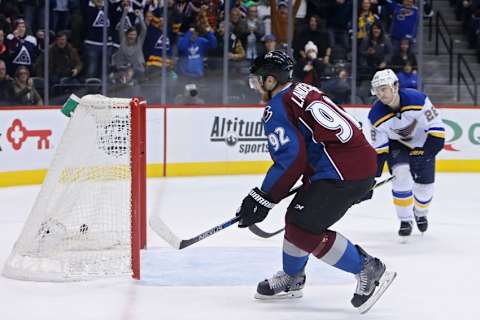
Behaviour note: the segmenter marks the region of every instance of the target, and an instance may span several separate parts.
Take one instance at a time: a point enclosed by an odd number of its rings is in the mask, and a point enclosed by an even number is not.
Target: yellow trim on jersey
[[[409,106],[405,106],[400,108],[400,112],[403,112],[413,110],[419,111],[423,109],[423,106],[415,105],[411,105]]]
[[[406,198],[401,198],[403,199],[398,198],[394,198],[393,201],[394,204],[398,206],[405,207],[407,207],[413,204],[413,195],[412,197]]]
[[[414,201],[415,205],[416,206],[423,209],[427,209],[429,207],[430,203],[431,202],[429,202],[425,204],[423,204],[419,202],[415,199]]]
[[[381,118],[374,123],[373,126],[376,127],[380,126],[381,124],[394,117],[395,115],[394,113],[390,113],[386,115]]]
[[[389,153],[389,147],[385,147],[385,148],[376,149],[377,154],[384,154]]]
[[[439,138],[440,138],[444,139],[445,137],[445,132],[435,131],[429,131],[428,134],[434,137]]]

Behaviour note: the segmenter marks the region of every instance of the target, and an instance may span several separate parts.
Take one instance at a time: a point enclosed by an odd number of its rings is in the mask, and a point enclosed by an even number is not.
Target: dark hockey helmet
[[[292,80],[292,74],[295,61],[288,54],[283,51],[279,50],[275,50],[269,52],[263,56],[260,56],[256,58],[250,68],[250,74],[259,76],[263,78],[267,76],[274,76],[279,84],[283,84]]]

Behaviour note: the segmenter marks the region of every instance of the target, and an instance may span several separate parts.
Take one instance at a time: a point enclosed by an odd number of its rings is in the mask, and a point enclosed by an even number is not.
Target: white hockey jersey
[[[389,140],[396,140],[412,149],[416,147],[423,147],[428,135],[444,139],[445,135],[445,129],[440,115],[438,111],[433,105],[428,97],[423,93],[413,89],[399,89],[400,103],[400,108],[394,111],[388,106],[379,101],[375,103],[370,111],[368,116],[371,126],[371,136],[372,144],[378,154],[389,153]]]

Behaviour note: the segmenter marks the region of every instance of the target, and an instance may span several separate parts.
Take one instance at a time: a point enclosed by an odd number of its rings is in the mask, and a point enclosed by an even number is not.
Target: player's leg
[[[435,158],[426,161],[420,165],[411,166],[411,170],[414,182],[413,188],[414,200],[414,213],[417,226],[421,232],[425,232],[428,228],[428,218],[427,218],[429,206],[433,198],[434,188],[435,166]]]
[[[414,217],[413,210],[413,181],[410,169],[408,151],[406,147],[395,141],[391,141],[388,162],[391,173],[395,178],[392,182],[392,191],[393,201],[397,215],[400,221],[400,227],[398,233],[400,237],[406,237],[411,235]]]

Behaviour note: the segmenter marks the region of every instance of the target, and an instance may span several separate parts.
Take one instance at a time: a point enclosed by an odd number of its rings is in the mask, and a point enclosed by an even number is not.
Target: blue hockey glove
[[[240,228],[244,228],[259,222],[263,221],[266,217],[275,204],[267,199],[265,193],[258,188],[253,188],[250,192],[243,200],[241,205],[236,214],[236,216],[240,216],[240,220],[238,225]]]
[[[415,148],[410,151],[409,155],[409,159],[410,165],[412,168],[416,168],[424,166],[427,162],[432,161],[432,156],[427,153],[423,148]]]

